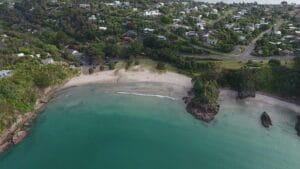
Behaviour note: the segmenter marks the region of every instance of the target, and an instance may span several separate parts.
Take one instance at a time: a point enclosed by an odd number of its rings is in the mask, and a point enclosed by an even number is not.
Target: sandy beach
[[[97,83],[102,84],[119,84],[118,88],[114,89],[114,91],[125,92],[130,92],[134,94],[151,94],[155,95],[158,94],[177,98],[186,96],[187,92],[192,88],[191,78],[187,76],[180,74],[172,72],[167,72],[161,73],[150,71],[149,69],[137,66],[132,69],[127,71],[123,69],[118,70],[114,70],[99,72],[89,75],[82,74],[72,79],[63,86],[63,88],[66,88],[84,85]],[[246,103],[257,104],[267,104],[282,107],[290,110],[300,114],[300,105],[288,102],[278,98],[263,94],[264,93],[257,92],[255,98],[249,98],[242,100]],[[236,91],[225,89],[221,89],[220,92],[219,100],[226,99],[235,99],[237,95]],[[133,86],[127,85],[131,83],[136,83],[137,85]]]
[[[254,105],[258,104],[262,104],[262,105],[266,104],[274,106],[282,107],[283,108],[288,109],[296,113],[300,114],[300,105],[299,105],[285,101],[281,99],[274,96],[274,97],[268,95],[262,94],[264,93],[257,92],[255,97],[253,98],[247,98],[242,100],[243,102]],[[220,101],[226,99],[235,99],[237,96],[237,92],[232,90],[226,89],[221,89],[220,93],[219,98]]]
[[[166,83],[171,84],[182,87],[189,88],[189,90],[192,86],[191,78],[187,76],[180,74],[172,72],[163,72],[165,73],[152,72],[145,68],[137,67],[133,69],[126,71],[123,69],[98,72],[90,75],[80,74],[79,76],[75,77],[68,82],[64,85],[64,88],[89,84],[94,83],[120,83],[141,82],[147,82]]]

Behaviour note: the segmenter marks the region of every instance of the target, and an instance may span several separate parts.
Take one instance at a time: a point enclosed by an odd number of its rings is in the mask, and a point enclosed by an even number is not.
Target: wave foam
[[[176,98],[169,96],[160,95],[148,94],[139,93],[131,92],[116,92],[119,94],[133,95],[137,96],[141,96],[152,97],[165,98],[173,100],[178,100]]]

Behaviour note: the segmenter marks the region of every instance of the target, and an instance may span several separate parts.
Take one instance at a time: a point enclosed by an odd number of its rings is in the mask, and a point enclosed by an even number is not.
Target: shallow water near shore
[[[64,91],[48,104],[32,128],[31,133],[24,141],[0,157],[0,169],[97,169],[101,168],[108,169],[194,169],[202,168],[209,169],[271,169],[298,169],[300,165],[300,139],[296,135],[294,128],[296,121],[296,114],[292,113],[285,109],[265,104],[255,104],[251,102],[242,102],[229,99],[221,101],[221,109],[214,122],[207,124],[195,119],[185,111],[185,106],[181,99],[171,99],[167,97],[156,97],[152,95],[145,96],[139,95],[131,95],[119,89],[109,90],[101,86],[93,85],[68,89]],[[262,111],[267,111],[272,118],[274,126],[270,129],[262,128],[260,122],[260,116]]]

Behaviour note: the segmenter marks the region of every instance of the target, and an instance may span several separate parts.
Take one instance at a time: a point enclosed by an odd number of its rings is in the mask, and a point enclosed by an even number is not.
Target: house
[[[98,29],[104,31],[108,30],[107,29],[107,27],[99,26]]]
[[[41,63],[45,65],[54,64],[55,63],[53,59],[51,58],[46,58],[48,59],[44,59],[40,62],[43,62]]]
[[[234,14],[233,19],[237,20],[241,19],[241,15],[235,15]]]
[[[253,25],[249,25],[248,27],[247,25],[247,30],[249,30],[251,32],[255,31],[255,26]]]
[[[146,35],[154,32],[154,29],[149,28],[145,28],[143,32],[145,33],[143,34],[147,34]]]
[[[181,21],[181,19],[177,18],[175,19],[173,19],[173,23],[180,23]]]
[[[79,4],[79,7],[82,8],[90,8],[91,7],[90,4],[82,3],[84,4]]]
[[[132,38],[136,38],[137,37],[137,33],[135,31],[131,30],[130,30],[123,34],[123,37]]]
[[[185,33],[186,36],[190,38],[194,38],[198,37],[198,36],[197,32],[193,31],[189,31]]]
[[[217,39],[211,37],[210,34],[211,33],[207,33],[203,35],[203,38],[208,45],[216,45],[218,41]]]
[[[246,39],[246,37],[242,35],[240,35],[239,38],[240,41],[245,41]]]
[[[299,23],[300,21],[300,13],[299,13],[294,17],[295,21]]]
[[[238,27],[236,27],[232,29],[236,32],[238,32],[242,29]]]
[[[259,29],[261,26],[261,24],[255,24],[255,29]]]
[[[282,35],[281,31],[274,31],[274,34],[278,36],[281,36]]]
[[[212,9],[212,13],[214,14],[218,14],[218,10],[216,9]]]
[[[180,13],[181,15],[185,15],[187,13],[185,11],[181,11]]]
[[[8,77],[12,76],[12,71],[10,70],[1,70],[0,73],[0,78]]]
[[[208,6],[204,4],[203,3],[200,7],[200,9],[204,9],[208,8]]]
[[[230,29],[231,29],[236,25],[233,23],[229,24],[225,24],[225,28]]]
[[[25,57],[25,54],[23,53],[19,53],[18,52],[17,57]]]
[[[90,21],[96,21],[97,19],[95,15],[91,15],[88,19]]]
[[[206,22],[201,20],[200,22],[196,23],[196,25],[199,29],[200,27],[200,30],[204,30],[206,25]]]
[[[147,10],[144,12],[144,16],[158,16],[162,14],[157,10]]]
[[[173,27],[176,29],[183,28],[181,29],[189,30],[192,28],[189,26],[177,24],[173,24]]]
[[[166,41],[168,39],[166,37],[162,35],[159,35],[157,36],[158,40]]]
[[[280,45],[282,43],[280,42],[269,42],[270,44],[275,45]]]

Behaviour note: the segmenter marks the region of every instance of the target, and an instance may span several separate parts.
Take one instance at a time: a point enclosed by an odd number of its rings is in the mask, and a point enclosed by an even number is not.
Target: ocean
[[[185,106],[181,99],[165,97],[158,97],[151,95],[130,94],[120,91],[107,90],[101,85],[88,86],[73,88],[63,91],[48,104],[32,127],[30,135],[22,142],[8,151],[0,157],[0,169],[129,169],[262,169],[299,169],[300,163],[300,138],[296,134],[294,127],[297,115],[283,108],[265,104],[256,104],[228,99],[221,102],[221,109],[213,122],[209,124],[195,119],[185,111]],[[267,111],[273,120],[273,127],[269,129],[263,128],[260,123],[260,116],[263,111]]]

